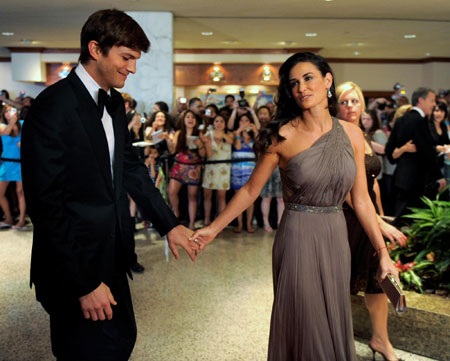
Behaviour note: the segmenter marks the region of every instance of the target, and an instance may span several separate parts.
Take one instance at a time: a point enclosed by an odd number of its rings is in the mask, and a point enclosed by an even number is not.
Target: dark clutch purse
[[[397,313],[401,313],[405,312],[406,308],[406,297],[401,288],[392,274],[388,273],[385,279],[379,283],[380,285],[386,295],[394,307]]]

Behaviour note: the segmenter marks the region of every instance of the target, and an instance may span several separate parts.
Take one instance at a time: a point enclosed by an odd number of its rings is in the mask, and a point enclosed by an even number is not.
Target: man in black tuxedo
[[[42,92],[36,100],[24,124],[21,143],[23,181],[29,213],[34,226],[34,234],[31,265],[31,282],[35,284],[36,296],[50,316],[52,351],[59,361],[74,360],[117,361],[128,360],[136,340],[136,326],[126,273],[131,277],[129,266],[133,259],[134,245],[127,193],[136,201],[161,235],[166,235],[173,254],[178,258],[177,246],[183,247],[194,261],[198,245],[188,239],[192,232],[180,225],[153,184],[143,163],[139,161],[130,141],[123,99],[114,88],[122,88],[129,73],[135,73],[137,59],[148,50],[150,44],[144,32],[132,18],[119,10],[101,10],[91,15],[81,30],[80,63],[67,77]]]
[[[398,225],[401,216],[408,212],[407,207],[423,207],[419,197],[425,195],[434,196],[437,190],[441,190],[446,184],[439,168],[438,160],[427,122],[435,106],[435,94],[431,89],[419,88],[412,94],[412,110],[397,120],[385,148],[385,152],[390,162],[397,165],[394,175],[394,184],[397,193],[395,205],[395,221]],[[415,145],[415,149],[401,153],[399,149],[407,149],[406,145]]]

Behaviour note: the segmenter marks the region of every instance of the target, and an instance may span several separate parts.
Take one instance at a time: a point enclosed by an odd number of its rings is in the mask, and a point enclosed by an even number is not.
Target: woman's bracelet
[[[379,252],[383,249],[387,249],[387,246],[386,246],[376,249],[374,255],[379,254],[381,253]]]
[[[235,136],[235,140],[241,140],[241,136]]]

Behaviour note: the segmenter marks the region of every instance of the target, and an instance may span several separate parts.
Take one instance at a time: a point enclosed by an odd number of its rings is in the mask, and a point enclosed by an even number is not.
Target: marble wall
[[[171,107],[173,100],[173,86],[174,82],[173,73],[173,14],[168,12],[147,12],[131,11],[126,13],[134,18],[144,30],[151,44],[149,53],[143,53],[141,58],[137,63],[137,69],[136,74],[128,76],[125,86],[121,91],[128,93],[138,102],[137,111],[151,113],[153,105],[156,101],[164,101]]]

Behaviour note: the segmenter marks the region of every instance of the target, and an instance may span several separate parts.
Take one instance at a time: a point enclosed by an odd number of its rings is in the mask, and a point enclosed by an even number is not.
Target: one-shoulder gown
[[[350,298],[350,281],[351,259],[345,219],[341,207],[354,182],[356,170],[352,145],[344,129],[337,119],[333,118],[331,130],[323,135],[309,148],[290,159],[284,169],[280,169],[283,186],[283,194],[286,207],[276,235],[273,250],[273,266],[274,300],[272,312],[268,357],[268,361],[355,361],[356,357],[354,344]]]

